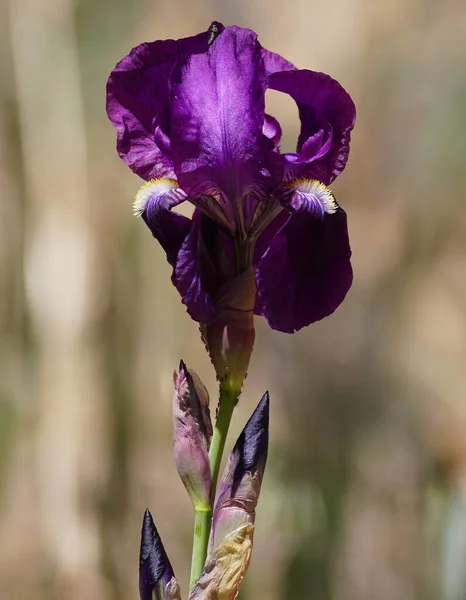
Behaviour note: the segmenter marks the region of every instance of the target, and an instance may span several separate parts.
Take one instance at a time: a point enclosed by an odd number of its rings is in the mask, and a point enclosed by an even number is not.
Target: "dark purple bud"
[[[139,568],[139,582],[140,596],[141,600],[180,600],[180,590],[160,537],[156,528],[149,510],[145,510],[141,536],[141,542]]]
[[[195,509],[208,509],[210,505],[211,476],[208,453],[212,432],[212,426],[210,417],[208,392],[195,372],[189,371],[183,361],[181,361],[179,373],[175,375],[175,390],[173,406],[174,422],[174,454],[177,470],[187,490]]]
[[[233,495],[236,488],[240,483],[246,471],[253,474],[259,471],[261,478],[263,475],[267,459],[269,435],[269,394],[266,392],[247,423],[240,435],[231,454],[229,462],[234,469],[231,482]],[[230,479],[230,477],[226,472],[223,479]]]

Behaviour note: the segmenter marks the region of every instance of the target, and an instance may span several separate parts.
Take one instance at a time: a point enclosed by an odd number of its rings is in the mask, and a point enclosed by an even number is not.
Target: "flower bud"
[[[215,303],[215,314],[211,322],[207,324],[203,330],[206,344],[219,380],[225,390],[239,393],[247,373],[255,339],[255,333],[253,315],[256,294],[255,269],[251,267],[240,275],[227,281],[220,289],[218,297]]]
[[[193,589],[190,600],[203,600],[207,598],[214,600],[234,600],[238,595],[240,586],[246,574],[249,565],[253,542],[255,512],[267,458],[269,414],[269,397],[266,393],[243,430],[229,458],[218,488],[209,543],[209,551],[204,570]]]
[[[187,490],[195,509],[208,509],[211,485],[211,477],[208,452],[212,435],[212,427],[210,417],[208,392],[196,373],[187,369],[185,364],[181,360],[179,373],[174,375],[175,385],[175,390],[173,406],[174,430],[174,453],[177,470]]]
[[[215,548],[225,536],[244,523],[254,524],[256,507],[267,459],[269,428],[269,396],[266,392],[239,437],[230,455],[222,477],[218,485],[209,547]]]
[[[141,538],[139,580],[140,600],[181,600],[180,589],[167,556],[160,537],[155,526],[151,515],[148,509],[146,509],[143,522]]]

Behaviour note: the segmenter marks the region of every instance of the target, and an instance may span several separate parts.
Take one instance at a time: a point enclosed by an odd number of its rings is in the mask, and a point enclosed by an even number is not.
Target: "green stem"
[[[206,510],[195,510],[194,532],[193,547],[193,552],[191,568],[190,583],[190,591],[193,588],[195,583],[199,577],[203,570],[207,554],[207,549],[210,532],[212,515],[212,509],[210,508]]]
[[[220,466],[230,423],[238,394],[234,392],[230,389],[226,390],[221,386],[220,393],[220,402],[209,454],[211,474],[211,485],[210,508],[206,509],[195,510],[195,518],[192,561],[190,583],[190,589],[191,591],[196,581],[201,574],[206,560],[208,543],[210,534],[213,508]]]
[[[211,505],[213,506],[216,490],[220,466],[227,436],[233,412],[238,395],[238,393],[234,393],[231,389],[227,390],[221,387],[220,392],[220,400],[216,423],[214,430],[209,453],[211,476]]]

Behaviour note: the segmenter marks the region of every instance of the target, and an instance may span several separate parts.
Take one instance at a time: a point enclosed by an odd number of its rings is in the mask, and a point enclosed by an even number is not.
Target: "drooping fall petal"
[[[192,227],[191,220],[171,210],[186,198],[183,191],[179,189],[175,181],[167,179],[161,179],[150,181],[141,187],[133,204],[133,211],[137,216],[141,215],[155,237],[165,251],[170,265],[175,267],[180,249]]]
[[[265,317],[272,328],[287,333],[292,333],[331,314],[343,301],[352,283],[351,251],[348,238],[346,213],[338,207],[333,214],[321,210],[313,196],[307,198],[302,194],[300,209],[292,213],[286,224],[275,236],[257,266],[257,288],[256,313]]]

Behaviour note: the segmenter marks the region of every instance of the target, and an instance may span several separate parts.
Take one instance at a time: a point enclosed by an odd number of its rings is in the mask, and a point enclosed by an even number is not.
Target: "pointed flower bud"
[[[175,385],[175,390],[173,406],[174,422],[174,452],[176,467],[196,510],[209,509],[209,503],[211,484],[211,477],[208,452],[212,435],[212,427],[210,417],[208,392],[195,372],[188,370],[185,364],[181,360],[179,373],[174,375]]]
[[[240,275],[228,281],[221,287],[215,305],[215,314],[212,320],[205,326],[204,335],[206,344],[219,380],[225,390],[230,390],[237,394],[240,392],[247,373],[255,339],[255,334],[253,314],[256,294],[255,269],[251,267]]]
[[[181,600],[180,589],[167,556],[160,537],[155,526],[151,515],[148,509],[146,509],[143,522],[141,538],[139,580],[140,600]]]
[[[268,444],[269,409],[269,397],[266,393],[243,430],[229,458],[223,475],[218,487],[209,546],[209,552],[204,570],[193,589],[190,600],[234,600],[238,595],[240,586],[246,574],[249,565],[253,541],[255,512],[267,458]]]
[[[222,477],[218,486],[211,533],[210,544],[211,549],[217,546],[225,536],[244,523],[254,524],[256,507],[267,459],[269,430],[269,396],[266,392],[240,435],[230,455]]]

